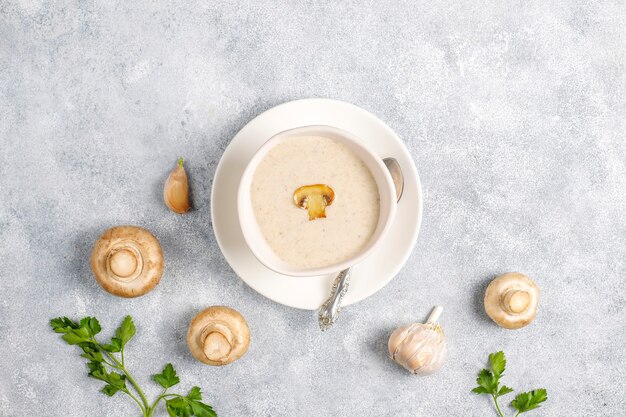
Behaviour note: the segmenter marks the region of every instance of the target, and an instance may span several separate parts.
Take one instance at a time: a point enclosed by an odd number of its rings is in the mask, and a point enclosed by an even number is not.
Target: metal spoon
[[[318,317],[319,325],[322,331],[328,330],[334,324],[338,317],[341,307],[341,303],[349,287],[351,272],[351,268],[347,268],[339,273],[335,279],[331,291],[330,296],[318,310]],[[403,193],[404,183],[403,175],[398,161],[394,158],[384,158],[383,161],[390,173],[394,184],[397,198],[397,202],[399,202]]]

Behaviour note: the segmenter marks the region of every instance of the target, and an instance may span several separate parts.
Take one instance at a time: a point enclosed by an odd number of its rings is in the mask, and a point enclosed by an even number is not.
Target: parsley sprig
[[[141,410],[143,417],[151,417],[160,401],[164,399],[166,409],[171,417],[218,417],[211,406],[203,403],[200,387],[194,386],[187,395],[169,393],[168,389],[180,383],[172,364],[168,363],[160,374],[153,375],[152,379],[164,389],[154,402],[150,404],[142,390],[125,366],[124,351],[127,343],[132,339],[136,332],[136,328],[130,316],[126,316],[109,343],[100,343],[95,337],[101,331],[101,327],[96,317],[86,317],[77,322],[71,320],[66,317],[55,318],[50,321],[50,325],[55,332],[62,334],[62,339],[70,345],[76,345],[82,349],[81,357],[87,359],[88,375],[95,379],[103,381],[105,385],[100,391],[111,397],[119,391],[125,393],[135,401]]]
[[[513,392],[513,389],[504,385],[500,386],[500,379],[504,373],[506,365],[506,359],[503,351],[489,354],[489,361],[491,370],[484,369],[479,372],[477,379],[478,386],[471,391],[478,394],[490,394],[500,417],[505,417],[498,403],[498,398],[509,393]],[[525,412],[538,408],[540,404],[547,400],[547,391],[544,389],[537,389],[531,391],[518,394],[510,405],[517,410],[516,417]]]

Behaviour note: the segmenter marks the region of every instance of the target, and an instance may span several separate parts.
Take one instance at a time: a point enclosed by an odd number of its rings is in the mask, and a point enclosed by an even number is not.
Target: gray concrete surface
[[[127,353],[129,364],[152,398],[158,390],[147,378],[170,360],[180,373],[182,391],[198,384],[221,416],[496,416],[487,399],[469,393],[489,351],[504,349],[509,361],[506,383],[518,390],[547,387],[550,399],[534,416],[625,416],[626,412],[624,365],[626,361],[626,25],[626,7],[623,2],[377,1],[192,1],[188,2],[0,0],[0,416],[138,416],[136,406],[125,397],[109,398],[98,392],[100,382],[88,378],[77,349],[64,345],[46,324],[56,315],[96,315],[109,335],[125,314],[133,314],[139,330]],[[354,103],[380,116],[407,142],[421,175],[425,193],[423,228],[412,256],[396,279],[374,296],[344,311],[340,325],[321,335],[311,313],[278,305],[253,292],[233,273],[217,247],[210,220],[210,187],[216,165],[229,140],[251,118],[276,104],[303,97],[330,97]],[[108,295],[94,282],[87,264],[91,246],[101,231],[112,225],[131,223],[147,227],[161,239],[168,265],[160,287],[141,299],[125,300]],[[212,304],[225,304],[239,309],[249,321],[253,340],[248,354],[236,364],[221,369],[202,366],[188,353],[183,336],[195,311]],[[449,341],[449,359],[439,374],[426,378],[412,377],[386,359],[386,340],[394,327],[414,319],[423,319],[435,302],[445,305],[443,324]],[[504,331],[487,320],[480,303],[489,278],[508,270],[521,270],[535,279],[543,291],[538,316],[532,325],[520,331]],[[185,216],[170,214],[160,200],[163,180],[179,154],[187,157],[196,210]]]

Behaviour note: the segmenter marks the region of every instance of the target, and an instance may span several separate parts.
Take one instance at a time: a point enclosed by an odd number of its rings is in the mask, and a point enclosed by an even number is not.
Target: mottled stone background
[[[109,335],[125,314],[133,314],[140,330],[127,351],[128,363],[153,397],[158,388],[146,379],[169,360],[178,368],[184,390],[197,383],[221,416],[496,416],[487,398],[469,393],[488,353],[503,348],[510,362],[505,382],[518,390],[547,387],[550,399],[534,416],[625,416],[626,410],[624,364],[626,360],[626,7],[624,2],[560,1],[235,1],[92,1],[0,0],[0,416],[137,416],[136,406],[126,398],[108,398],[97,391],[102,384],[87,377],[81,357],[48,329],[47,320],[56,315],[97,315]],[[328,334],[319,333],[313,313],[284,307],[257,295],[234,274],[218,250],[210,220],[210,189],[217,162],[234,134],[255,115],[282,102],[307,97],[328,97],[355,103],[381,117],[407,142],[424,186],[424,222],[415,250],[402,272],[380,292],[343,312],[342,321]],[[143,298],[127,300],[108,295],[94,282],[87,264],[92,243],[106,227],[128,223],[149,227],[163,243],[168,266],[159,288]],[[202,366],[190,356],[184,340],[187,324],[197,310],[217,303],[238,308],[249,321],[253,340],[248,354],[236,364],[221,369]],[[393,327],[425,316],[434,303],[442,303],[450,357],[438,375],[416,379],[386,358],[386,341]],[[520,270],[535,278],[542,291],[539,314],[531,327],[507,332],[491,323],[482,311],[481,300],[486,283],[497,273]],[[185,216],[173,215],[161,202],[162,183],[178,155],[187,157],[196,210]]]

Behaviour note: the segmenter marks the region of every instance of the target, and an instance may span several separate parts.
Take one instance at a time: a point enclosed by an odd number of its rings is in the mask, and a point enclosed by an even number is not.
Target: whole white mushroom
[[[117,226],[106,230],[95,243],[90,260],[91,269],[97,282],[108,292],[115,295],[128,298],[140,296],[150,291],[160,282],[164,269],[164,260],[162,248],[156,237],[146,229],[135,226]]]
[[[490,283],[485,292],[484,303],[485,310],[489,317],[496,323],[502,327],[509,329],[516,329],[524,327],[532,322],[536,314],[539,298],[539,290],[536,284],[528,277],[523,274],[516,272],[510,272],[499,276]]]
[[[196,359],[206,364],[214,366],[222,366],[233,362],[245,354],[250,342],[250,330],[244,317],[236,310],[223,306],[212,306],[200,312],[192,319],[187,332],[187,341],[189,349]]]

